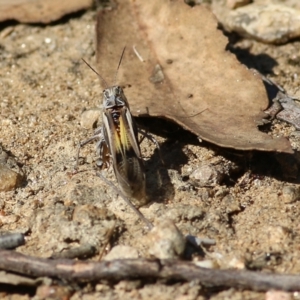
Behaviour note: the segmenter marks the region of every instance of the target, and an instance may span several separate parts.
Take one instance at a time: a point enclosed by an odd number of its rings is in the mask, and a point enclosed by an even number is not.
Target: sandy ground
[[[9,155],[10,164],[26,178],[18,189],[0,194],[1,231],[21,232],[26,233],[26,245],[17,249],[22,253],[44,257],[78,245],[91,244],[100,251],[106,244],[108,233],[115,227],[109,246],[127,245],[136,249],[141,257],[149,257],[143,239],[147,231],[145,227],[110,187],[106,186],[96,174],[94,145],[87,146],[81,151],[80,172],[72,176],[78,142],[92,135],[93,129],[85,129],[80,125],[82,110],[99,106],[101,99],[101,89],[98,79],[81,61],[82,57],[95,65],[94,27],[96,12],[91,11],[75,15],[49,26],[34,26],[18,24],[5,24],[0,34],[1,146]],[[160,164],[156,149],[147,139],[141,146],[147,170],[148,186],[152,202],[140,210],[152,221],[159,217],[172,218],[182,233],[214,239],[217,244],[206,249],[208,257],[222,267],[249,267],[282,273],[300,273],[299,192],[297,169],[290,178],[273,153],[250,153],[229,151],[204,142],[200,143],[196,137],[173,126],[153,119],[145,121],[160,143],[166,166]],[[173,284],[133,282],[124,281],[113,286],[102,283],[93,288],[89,286],[78,290],[70,299],[208,299],[265,299],[265,293],[234,290],[203,290],[197,283]],[[300,43],[296,41],[282,46],[266,45],[251,41],[241,40],[232,43],[232,48],[237,54],[239,59],[249,67],[254,67],[283,86],[290,94],[300,96],[299,85],[299,51]],[[198,187],[188,177],[203,162],[228,167],[221,185],[212,183],[210,187]],[[287,136],[295,150],[299,150],[300,135],[290,125],[275,120],[269,128],[271,134]],[[1,299],[29,299],[35,292],[28,295],[26,290],[9,298],[4,292]],[[111,169],[104,172],[109,180],[115,180]],[[92,260],[100,259],[97,254]],[[168,130],[161,130],[163,126]]]

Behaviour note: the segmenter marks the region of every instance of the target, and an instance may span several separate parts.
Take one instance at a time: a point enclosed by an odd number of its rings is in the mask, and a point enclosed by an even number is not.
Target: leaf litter
[[[133,115],[138,116],[152,116],[165,118],[173,121],[197,135],[202,139],[224,147],[242,150],[255,150],[293,153],[290,143],[283,137],[274,138],[258,130],[257,126],[262,124],[265,115],[263,111],[268,107],[269,102],[267,94],[261,79],[238,62],[234,55],[226,51],[227,39],[217,27],[217,19],[205,8],[200,6],[190,7],[181,1],[150,1],[146,3],[142,1],[121,1],[115,10],[100,12],[98,17],[97,28],[97,59],[99,72],[106,78],[111,78],[116,66],[112,62],[116,60],[123,46],[127,45],[130,49],[127,53],[117,79],[119,84],[128,87],[125,92],[128,97]]]
[[[81,10],[86,9],[92,6],[92,0],[70,0],[68,1],[52,0],[0,0],[0,21],[11,20],[16,20],[20,22],[29,23],[40,23],[47,24],[51,22],[55,21],[67,14],[76,12]]]

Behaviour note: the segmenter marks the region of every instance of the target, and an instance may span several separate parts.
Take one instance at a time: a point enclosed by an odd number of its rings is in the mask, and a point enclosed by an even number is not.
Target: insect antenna
[[[108,88],[108,85],[106,81],[93,67],[86,61],[82,58],[82,59],[87,66],[95,73],[96,73],[101,80],[102,80],[105,85],[106,88]]]
[[[120,59],[118,65],[115,75],[114,82],[114,86],[116,83],[116,82],[118,71],[122,61],[126,47],[126,45],[123,49]]]

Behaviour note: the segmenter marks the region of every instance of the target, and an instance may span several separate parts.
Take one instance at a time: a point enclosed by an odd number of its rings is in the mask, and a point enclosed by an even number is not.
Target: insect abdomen
[[[135,204],[142,205],[147,202],[145,190],[145,175],[143,163],[141,159],[142,158],[138,158],[133,150],[129,150],[126,154],[126,160],[122,159],[122,155],[117,153],[117,162],[115,166],[116,170],[115,171],[116,176],[117,174],[117,179],[121,188],[126,196],[134,199]]]

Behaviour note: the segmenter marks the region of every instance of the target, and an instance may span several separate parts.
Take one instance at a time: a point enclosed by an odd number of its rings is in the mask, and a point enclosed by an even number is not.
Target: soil
[[[137,250],[140,257],[150,257],[144,239],[147,233],[147,228],[123,201],[115,190],[108,186],[97,176],[96,157],[93,144],[81,149],[79,173],[73,174],[78,143],[93,135],[93,128],[86,129],[81,126],[82,111],[99,106],[102,100],[101,89],[97,76],[81,61],[82,57],[95,66],[95,10],[69,16],[54,24],[45,26],[4,23],[0,32],[1,146],[23,175],[22,184],[14,190],[0,193],[1,232],[21,232],[26,234],[26,244],[17,249],[24,254],[47,257],[73,247],[89,244],[95,247],[98,252],[91,260],[98,260],[103,249],[107,254],[114,245],[127,245]],[[205,248],[205,255],[198,255],[200,260],[210,259],[221,268],[248,268],[281,273],[300,273],[299,230],[300,199],[299,192],[299,175],[297,167],[300,145],[300,135],[291,125],[275,120],[263,129],[270,134],[287,137],[296,151],[289,165],[285,157],[272,153],[230,151],[198,140],[195,136],[167,122],[154,119],[139,120],[148,127],[160,144],[165,165],[161,164],[158,153],[153,144],[146,139],[140,146],[145,159],[147,180],[147,189],[151,202],[140,210],[151,221],[161,218],[171,218],[183,234],[214,239],[216,244]],[[161,282],[151,283],[136,281],[122,281],[112,286],[104,282],[94,286],[77,287],[71,299],[204,299],[265,299],[266,294],[252,291],[202,289],[197,283],[180,283],[168,284]],[[299,81],[300,41],[293,41],[284,45],[268,45],[232,36],[230,48],[246,66],[255,68],[285,88],[289,94],[300,97]],[[204,187],[190,180],[190,176],[202,162],[223,166],[222,180],[217,180]],[[36,291],[21,290],[2,294],[1,299],[31,299]],[[115,182],[113,169],[102,171],[108,179]],[[294,299],[300,296],[295,292]]]

